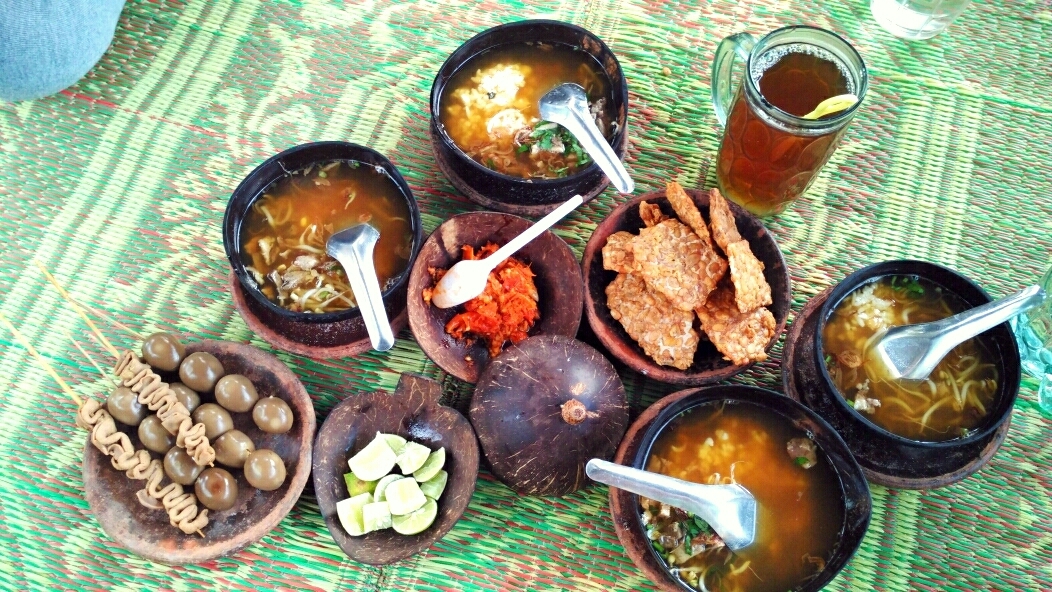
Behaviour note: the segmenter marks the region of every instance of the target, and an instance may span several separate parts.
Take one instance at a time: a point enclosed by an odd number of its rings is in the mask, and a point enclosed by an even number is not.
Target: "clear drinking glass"
[[[1013,318],[1011,322],[1020,352],[1022,365],[1025,371],[1040,380],[1038,396],[1040,406],[1045,413],[1052,414],[1052,269],[1049,269],[1041,280],[1041,286],[1048,295],[1041,305]]]
[[[912,40],[928,39],[941,32],[968,7],[972,0],[871,0],[870,8],[875,19],[882,27],[895,36]]]

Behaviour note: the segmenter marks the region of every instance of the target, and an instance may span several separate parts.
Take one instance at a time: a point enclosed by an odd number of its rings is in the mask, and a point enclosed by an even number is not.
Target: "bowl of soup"
[[[836,431],[816,414],[790,398],[768,390],[739,384],[681,391],[664,398],[641,415],[625,437],[615,459],[620,463],[702,484],[740,483],[758,499],[756,542],[733,555],[709,526],[698,518],[669,505],[611,487],[610,496],[617,534],[631,557],[656,585],[665,590],[744,592],[821,589],[846,565],[862,542],[870,520],[871,498],[865,475]]]
[[[989,295],[973,281],[951,269],[928,262],[901,260],[873,264],[850,275],[833,288],[820,308],[814,333],[810,377],[820,396],[812,396],[813,407],[841,432],[862,465],[881,475],[914,481],[915,486],[944,484],[967,476],[989,458],[1003,439],[1021,380],[1019,352],[1007,322],[957,346],[940,362],[927,380],[914,382],[892,379],[874,352],[874,345],[889,327],[936,321],[992,301]]]
[[[463,195],[488,208],[515,214],[534,215],[548,212],[572,195],[581,194],[587,200],[597,196],[610,182],[566,128],[541,119],[538,106],[539,98],[559,84],[575,83],[585,88],[591,113],[598,127],[619,158],[624,158],[627,145],[627,85],[617,58],[601,39],[581,27],[554,20],[527,20],[501,25],[481,32],[462,45],[441,66],[433,84],[430,101],[432,146],[440,169]]]
[[[288,350],[298,344],[308,347],[338,347],[362,341],[367,334],[344,268],[326,253],[326,240],[336,232],[365,222],[380,231],[373,260],[389,320],[404,317],[406,284],[413,260],[423,241],[419,209],[406,181],[388,159],[370,148],[344,142],[318,142],[293,147],[258,165],[232,193],[223,221],[224,245],[234,278],[235,303],[246,320],[266,331],[265,339],[284,338],[293,342],[280,344]]]

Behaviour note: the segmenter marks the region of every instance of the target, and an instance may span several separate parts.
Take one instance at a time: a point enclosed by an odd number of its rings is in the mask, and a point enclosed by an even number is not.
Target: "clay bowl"
[[[647,409],[629,428],[616,453],[614,462],[644,469],[654,442],[674,419],[687,411],[703,406],[729,404],[757,405],[780,415],[795,428],[806,432],[818,445],[821,459],[828,460],[840,480],[844,516],[837,542],[825,567],[817,576],[792,590],[807,592],[821,590],[846,565],[862,543],[870,521],[872,502],[865,476],[846,445],[833,428],[815,413],[793,400],[773,391],[745,385],[728,385],[697,389],[689,389],[670,394]],[[643,527],[638,496],[616,488],[609,488],[610,508],[616,532],[628,555],[654,585],[669,592],[695,592],[674,576],[649,542]]]
[[[804,392],[803,401],[825,419],[840,433],[862,466],[887,479],[883,482],[896,486],[923,488],[942,486],[964,478],[979,469],[993,454],[1004,437],[1020,384],[1020,357],[1012,331],[1006,322],[977,337],[993,355],[999,378],[997,391],[985,419],[966,436],[941,442],[918,441],[895,434],[875,424],[848,404],[832,382],[824,362],[822,332],[833,311],[843,299],[862,285],[887,275],[908,275],[922,277],[961,297],[971,308],[991,301],[990,296],[971,280],[951,269],[923,261],[897,260],[870,265],[848,276],[834,287],[820,308],[812,331],[801,335],[801,340],[810,340],[812,347],[809,356],[800,356],[797,369],[798,389]]]
[[[479,463],[479,452],[471,425],[458,411],[438,404],[442,394],[441,386],[433,380],[410,374],[403,374],[394,393],[378,392],[350,396],[334,408],[319,430],[313,464],[313,480],[318,503],[330,533],[340,548],[353,560],[374,565],[383,565],[395,562],[427,549],[449,531],[466,510],[475,488]],[[444,447],[446,451],[445,469],[449,475],[446,489],[438,500],[438,515],[431,527],[416,535],[406,536],[387,529],[356,537],[349,536],[342,526],[336,513],[336,503],[349,496],[343,475],[349,471],[347,461],[373,439],[377,432],[396,434],[434,449]]]
[[[421,294],[423,289],[433,284],[428,267],[448,268],[461,259],[461,247],[466,244],[478,248],[490,241],[502,246],[530,226],[531,221],[509,214],[481,212],[458,215],[444,222],[425,241],[410,275],[408,294],[409,324],[415,338],[426,355],[445,371],[469,383],[475,383],[491,358],[485,343],[458,341],[445,332],[445,325],[463,308],[440,309],[423,301]],[[514,255],[531,266],[539,296],[540,318],[528,335],[562,335],[573,338],[580,324],[584,290],[580,267],[574,254],[565,242],[549,230],[543,233]]]
[[[602,249],[610,235],[620,231],[636,234],[644,225],[639,214],[639,203],[645,201],[659,205],[666,215],[676,215],[662,190],[638,196],[619,205],[598,226],[587,243],[582,261],[586,285],[585,300],[585,313],[595,335],[612,356],[637,372],[659,381],[674,384],[696,386],[711,384],[734,376],[753,365],[734,365],[723,357],[710,342],[703,338],[699,344],[692,366],[685,370],[657,365],[627,333],[619,321],[613,318],[607,305],[605,289],[618,274],[603,268]],[[768,307],[777,322],[775,332],[766,347],[768,352],[784,330],[791,303],[790,280],[783,256],[774,238],[757,218],[733,202],[728,202],[734,215],[739,233],[765,267],[763,275],[771,287],[773,304]],[[708,191],[687,190],[704,217],[708,221]]]
[[[271,345],[299,354],[322,358],[354,355],[369,350],[369,339],[360,311],[356,308],[321,314],[294,312],[277,305],[264,295],[246,268],[242,254],[241,233],[242,224],[252,205],[271,184],[288,174],[312,164],[336,160],[353,160],[382,169],[396,185],[405,199],[410,212],[413,237],[412,253],[405,271],[388,283],[382,294],[385,310],[395,332],[399,331],[398,318],[405,312],[405,294],[410,268],[423,240],[419,209],[410,188],[395,166],[381,154],[369,148],[345,142],[311,142],[291,148],[272,157],[255,168],[239,185],[231,195],[223,220],[223,238],[225,251],[236,282],[231,282],[231,292],[237,309],[248,325]]]
[[[572,175],[557,179],[525,179],[499,173],[476,162],[455,144],[440,120],[441,99],[443,92],[453,76],[475,56],[503,46],[529,44],[573,47],[591,54],[610,81],[610,94],[607,98],[613,108],[618,126],[610,142],[618,158],[625,159],[628,139],[627,129],[628,91],[624,75],[616,57],[603,41],[587,30],[568,23],[552,20],[526,20],[500,25],[477,34],[450,55],[440,68],[432,86],[430,102],[430,132],[433,150],[439,167],[456,189],[473,201],[493,210],[529,216],[542,215],[554,209],[571,195],[581,194],[587,202],[603,191],[610,182],[594,161]]]
[[[293,372],[274,356],[250,345],[223,341],[203,340],[186,344],[186,354],[201,351],[212,353],[221,361],[227,374],[238,373],[250,379],[261,397],[276,396],[286,401],[293,410],[295,420],[292,429],[284,434],[265,434],[256,427],[250,413],[232,413],[235,427],[251,438],[257,449],[266,448],[275,451],[286,464],[287,476],[282,487],[269,492],[257,490],[248,484],[240,470],[228,469],[237,479],[240,491],[233,508],[220,512],[209,511],[209,523],[204,530],[205,536],[187,535],[170,525],[167,513],[162,510],[150,510],[140,505],[135,494],[146,482],[132,480],[112,467],[108,458],[87,441],[84,452],[83,477],[87,501],[106,534],[118,545],[146,559],[171,564],[199,563],[233,553],[257,541],[270,531],[288,514],[302,492],[311,469],[312,444],[316,423],[313,405],[303,386]],[[136,429],[124,426],[124,430],[139,448]],[[161,377],[170,383],[179,379],[163,373]],[[202,402],[214,402],[210,394],[202,394]]]

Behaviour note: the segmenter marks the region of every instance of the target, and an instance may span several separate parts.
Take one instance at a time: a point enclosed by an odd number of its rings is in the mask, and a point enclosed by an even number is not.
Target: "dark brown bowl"
[[[753,364],[735,365],[723,357],[710,342],[703,338],[699,344],[692,366],[685,370],[657,365],[627,333],[619,321],[613,318],[606,304],[605,288],[617,277],[616,272],[604,270],[601,251],[610,235],[620,231],[637,234],[644,225],[639,214],[639,203],[643,201],[659,205],[666,215],[676,215],[662,190],[638,196],[619,205],[598,226],[587,243],[582,262],[586,285],[585,310],[591,328],[604,347],[617,359],[639,373],[662,382],[693,386],[712,384],[740,373]],[[733,202],[728,201],[740,234],[764,266],[764,277],[771,287],[773,304],[768,306],[776,321],[776,331],[765,348],[768,352],[784,330],[791,302],[789,274],[782,254],[774,238],[757,218]],[[686,189],[708,222],[708,192]]]
[[[440,169],[458,190],[473,201],[494,210],[523,215],[536,216],[550,212],[572,195],[581,194],[587,202],[603,191],[609,184],[609,180],[594,161],[568,177],[557,179],[525,179],[496,172],[473,160],[455,144],[440,122],[440,100],[446,85],[454,74],[472,58],[481,53],[501,46],[526,43],[560,45],[578,48],[590,54],[605,72],[611,83],[611,94],[608,98],[612,103],[619,127],[610,142],[618,158],[624,159],[628,142],[627,124],[628,96],[627,84],[617,58],[601,39],[581,27],[555,20],[526,20],[500,25],[477,34],[450,55],[438,71],[431,90],[430,109],[430,132],[433,150]]]
[[[844,508],[844,517],[837,545],[825,567],[817,576],[794,589],[800,592],[820,591],[849,561],[862,543],[871,518],[872,502],[868,485],[861,469],[836,431],[819,416],[796,401],[769,390],[743,385],[727,385],[698,389],[688,389],[670,394],[650,407],[630,426],[615,455],[614,463],[644,468],[653,444],[666,426],[679,415],[698,406],[723,403],[759,405],[778,414],[813,438],[839,477]],[[668,592],[695,592],[677,579],[654,550],[643,529],[638,495],[610,487],[609,501],[616,534],[630,557],[653,584]]]
[[[204,530],[205,537],[186,535],[171,525],[166,512],[144,508],[136,499],[136,491],[143,488],[145,482],[130,479],[110,465],[109,459],[88,442],[85,446],[83,470],[85,493],[88,503],[106,534],[120,546],[146,559],[171,564],[199,563],[233,553],[257,541],[275,527],[289,512],[300,496],[311,470],[312,445],[316,422],[312,401],[294,373],[273,355],[250,345],[223,341],[203,340],[185,345],[187,354],[200,351],[212,353],[219,359],[228,374],[237,373],[249,377],[261,397],[276,396],[286,401],[293,410],[295,420],[292,429],[284,434],[265,434],[255,426],[250,413],[232,413],[235,428],[250,436],[257,449],[270,448],[283,459],[288,473],[284,485],[273,491],[259,491],[249,485],[240,470],[230,469],[238,481],[239,495],[233,508],[220,512],[209,511],[209,523]],[[138,444],[136,429],[125,427],[124,431]],[[203,394],[202,401],[209,402],[211,397]]]
[[[479,452],[474,433],[469,422],[455,410],[438,404],[442,394],[441,386],[431,379],[411,374],[403,374],[394,393],[378,392],[350,396],[334,408],[319,430],[313,464],[313,481],[319,507],[330,533],[340,548],[352,559],[374,565],[383,565],[395,562],[427,549],[449,531],[466,510],[475,488],[479,463]],[[336,513],[336,502],[349,497],[343,475],[349,471],[347,461],[374,439],[377,432],[396,434],[434,449],[444,447],[446,451],[446,470],[449,475],[446,489],[438,501],[438,515],[431,527],[416,535],[401,535],[390,529],[372,532],[358,537],[347,535]]]
[[[418,255],[410,276],[408,298],[409,324],[415,338],[426,355],[445,371],[469,383],[474,383],[491,359],[485,343],[456,340],[445,331],[446,323],[463,308],[440,309],[423,301],[421,294],[423,289],[433,284],[428,267],[448,268],[461,259],[461,247],[466,244],[478,248],[490,241],[502,246],[533,224],[529,221],[511,214],[480,212],[458,215],[446,221],[428,237]],[[584,291],[581,269],[573,252],[565,242],[549,230],[543,233],[513,255],[531,266],[539,296],[540,318],[528,335],[552,335],[575,336],[580,325]]]
[[[803,392],[802,401],[828,421],[842,435],[863,468],[874,472],[882,483],[900,487],[925,488],[942,486],[964,478],[978,470],[995,452],[1003,439],[1018,393],[1021,376],[1020,356],[1011,328],[1005,322],[978,337],[994,356],[1000,379],[993,403],[983,421],[966,436],[939,442],[913,440],[893,433],[877,425],[850,406],[836,388],[827,371],[823,355],[822,332],[826,322],[841,301],[859,287],[878,278],[891,275],[914,275],[927,279],[959,297],[971,308],[990,302],[991,298],[981,287],[954,270],[925,261],[895,260],[870,265],[848,276],[833,288],[817,313],[813,326],[805,325],[799,341],[809,340],[809,356],[800,356],[796,368],[796,388]]]

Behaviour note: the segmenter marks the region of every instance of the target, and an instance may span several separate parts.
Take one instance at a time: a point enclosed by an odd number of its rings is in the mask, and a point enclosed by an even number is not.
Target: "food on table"
[[[163,461],[164,472],[170,480],[183,486],[193,485],[203,468],[195,463],[191,457],[186,453],[185,449],[177,447],[172,447],[165,455]]]
[[[199,475],[194,485],[196,495],[201,504],[210,510],[218,512],[233,508],[238,496],[238,487],[236,478],[227,470],[216,467],[211,467],[203,470]]]
[[[1000,379],[993,355],[980,337],[970,339],[959,345],[940,361],[927,380],[916,383],[891,379],[872,350],[877,340],[890,327],[941,320],[970,308],[961,298],[928,280],[916,276],[894,275],[876,279],[858,288],[841,301],[827,320],[822,332],[824,358],[829,375],[840,394],[862,415],[880,427],[903,437],[925,441],[943,441],[965,436],[983,420],[993,403]]]
[[[370,442],[347,462],[352,472],[344,475],[349,497],[337,503],[337,515],[349,535],[358,536],[391,527],[401,534],[416,534],[431,526],[437,515],[437,500],[444,490],[449,475],[442,469],[445,463],[445,449],[441,447],[433,451],[426,446],[394,434],[378,433]],[[402,474],[391,472],[397,465]],[[397,455],[392,448],[392,444],[401,451]]]
[[[171,523],[186,534],[199,533],[208,523],[208,509],[199,511],[194,494],[184,492],[181,485],[173,482],[162,488],[159,484],[165,475],[161,461],[152,459],[148,451],[134,448],[128,435],[118,430],[114,420],[98,401],[88,398],[80,403],[76,417],[76,425],[90,431],[90,442],[103,454],[109,456],[114,469],[124,472],[129,479],[146,480],[146,487],[137,493],[138,500],[145,506],[163,508],[169,515]]]
[[[611,234],[602,249],[603,267],[618,274],[605,290],[611,316],[620,322],[626,332],[657,364],[685,370],[692,366],[700,337],[694,326],[694,317],[698,317],[704,334],[725,358],[737,366],[766,359],[765,347],[777,329],[773,314],[765,307],[773,302],[770,287],[763,275],[763,265],[738,233],[730,207],[715,188],[710,191],[710,225],[678,182],[669,182],[665,192],[679,220],[666,216],[656,204],[640,203],[640,215],[645,225],[636,236],[626,230]],[[716,250],[717,246],[728,259],[723,258]]]
[[[586,344],[564,336],[540,335],[510,348],[492,362],[481,375],[471,402],[469,417],[493,473],[504,483],[522,495],[567,495],[587,484],[585,465],[593,458],[610,460],[628,425],[628,409],[624,387],[613,366],[603,355]],[[439,474],[425,471],[426,466],[414,474],[415,479],[427,481]]]
[[[670,505],[640,497],[641,514],[647,536],[656,552],[688,587],[703,591],[761,592],[794,589],[821,571],[830,557],[844,522],[842,494],[837,473],[812,440],[782,416],[759,406],[710,404],[691,409],[673,420],[655,441],[645,469],[697,483],[710,484],[739,483],[753,493],[763,511],[758,514],[757,533],[765,533],[742,555],[731,554],[717,534],[701,519]]]
[[[572,174],[591,161],[574,136],[557,124],[541,120],[538,105],[540,97],[561,83],[577,83],[585,89],[591,113],[600,131],[609,142],[616,130],[615,115],[610,101],[611,85],[601,65],[588,53],[568,46],[515,43],[489,50],[470,59],[454,74],[443,90],[439,110],[441,123],[455,144],[478,163],[500,173],[521,178],[558,178]]]
[[[148,409],[139,402],[136,393],[125,387],[119,386],[107,397],[106,404],[107,410],[112,417],[123,424],[131,426],[138,426],[149,413]]]
[[[157,415],[149,415],[140,422],[137,433],[140,441],[145,448],[153,452],[160,454],[166,454],[176,443],[175,437],[163,426],[162,422]]]
[[[199,394],[182,383],[173,383],[168,387],[175,395],[178,401],[186,408],[188,412],[192,414],[195,409],[201,404],[201,400]]]
[[[237,429],[231,429],[220,436],[212,442],[216,452],[216,461],[228,467],[235,468],[242,468],[250,454],[255,451],[255,445],[247,435]]]
[[[450,319],[445,328],[446,332],[457,339],[479,338],[486,343],[491,356],[495,357],[500,353],[506,342],[517,343],[527,338],[528,333],[540,317],[538,305],[539,296],[530,266],[514,257],[509,257],[490,272],[485,290],[478,296],[464,303],[462,311]],[[498,250],[499,246],[493,243],[488,243],[477,251],[470,245],[464,245],[461,250],[463,260],[475,260],[484,259]],[[424,302],[430,304],[434,288],[448,270],[429,267],[428,270],[434,282],[433,286],[424,289],[422,295]]]
[[[293,413],[288,404],[284,400],[277,397],[263,397],[256,402],[252,409],[253,421],[259,429],[268,434],[279,434],[288,432],[293,424]]]
[[[222,435],[234,428],[234,424],[233,419],[229,412],[221,406],[214,403],[204,403],[195,410],[192,417],[197,424],[204,426],[204,436],[213,442]]]
[[[207,352],[195,352],[185,358],[179,367],[179,374],[181,382],[198,393],[211,393],[218,380],[226,373],[220,361],[213,355]]]
[[[214,395],[217,403],[229,411],[240,413],[250,411],[259,399],[259,395],[251,382],[247,377],[237,374],[229,374],[219,379],[215,386]]]
[[[374,251],[374,265],[382,291],[407,268],[412,251],[414,230],[407,200],[396,183],[383,168],[348,160],[312,164],[275,181],[252,206],[245,218],[240,233],[244,263],[263,294],[274,303],[294,312],[320,313],[333,312],[356,307],[354,296],[342,266],[326,253],[326,242],[332,234],[361,223],[370,223],[381,234]]]
[[[244,464],[244,475],[249,484],[263,491],[271,491],[281,487],[286,477],[286,468],[282,459],[274,451],[267,449],[257,449],[249,454]]]
[[[143,360],[152,367],[160,371],[171,372],[177,370],[185,355],[185,349],[182,343],[173,335],[163,332],[150,334],[143,342],[141,349]]]

